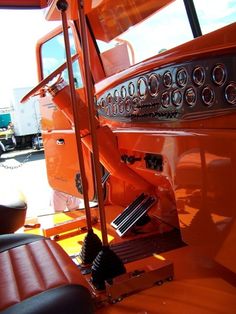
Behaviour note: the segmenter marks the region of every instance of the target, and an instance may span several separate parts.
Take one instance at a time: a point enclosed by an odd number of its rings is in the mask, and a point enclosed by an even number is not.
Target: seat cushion
[[[42,236],[31,234],[6,234],[0,236],[0,253],[16,247],[28,244],[41,239],[44,239],[44,237]]]
[[[56,242],[41,236],[10,234],[10,235],[0,235],[0,271],[1,275],[0,286],[0,311],[5,309],[4,313],[75,313],[92,313],[93,303],[89,291],[84,286],[86,282],[77,267],[66,253]],[[67,310],[70,303],[71,305],[71,311],[63,312],[64,305]],[[61,302],[56,303],[61,297]],[[54,309],[58,306],[58,310]],[[86,311],[82,310],[86,307]]]
[[[52,313],[61,314],[88,314],[93,313],[93,309],[91,303],[91,297],[88,291],[84,287],[77,285],[67,285],[52,289],[51,289],[29,298],[21,302],[9,307],[1,312],[1,314],[54,314]]]

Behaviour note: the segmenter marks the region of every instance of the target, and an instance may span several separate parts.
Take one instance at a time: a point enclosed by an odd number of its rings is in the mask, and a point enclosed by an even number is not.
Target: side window
[[[42,62],[43,78],[47,77],[51,73],[65,62],[66,62],[66,54],[65,50],[63,34],[60,33],[43,43],[41,47],[41,56]],[[73,70],[75,85],[76,88],[80,88],[83,87],[83,84],[80,70],[78,60],[73,61]],[[71,29],[69,29],[70,47],[71,54],[72,56],[76,54],[76,51],[74,42]],[[65,81],[68,82],[68,72],[69,71],[65,70],[62,72],[62,76]]]

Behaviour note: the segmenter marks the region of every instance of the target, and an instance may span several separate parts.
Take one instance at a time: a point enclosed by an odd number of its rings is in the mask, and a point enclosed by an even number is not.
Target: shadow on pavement
[[[14,151],[3,154],[2,155],[0,158],[0,163],[5,163],[9,161],[15,161],[21,164],[22,163],[24,163],[34,161],[41,160],[45,158],[44,154],[44,150],[39,150],[41,151],[35,150],[29,150],[25,151]]]

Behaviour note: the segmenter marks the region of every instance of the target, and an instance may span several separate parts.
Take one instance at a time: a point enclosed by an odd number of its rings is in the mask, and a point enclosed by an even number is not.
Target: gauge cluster
[[[114,120],[125,122],[138,121],[145,122],[173,120],[202,118],[216,115],[226,111],[231,111],[236,109],[236,57],[232,55],[228,55],[223,57],[212,57],[174,65],[148,72],[128,80],[104,93],[98,98],[97,105],[98,114]]]

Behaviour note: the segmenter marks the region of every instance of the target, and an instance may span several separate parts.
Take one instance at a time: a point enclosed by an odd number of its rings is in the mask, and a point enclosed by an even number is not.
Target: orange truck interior
[[[85,209],[42,217],[37,228],[25,228],[27,205],[22,200],[7,202],[1,200],[0,213],[4,226],[0,231],[0,311],[5,314],[48,313],[152,314],[157,313],[236,313],[236,251],[234,246],[236,238],[236,211],[234,198],[236,165],[236,22],[202,35],[199,29],[193,1],[184,1],[195,38],[136,63],[131,44],[118,36],[176,1],[166,0],[142,0],[33,1],[0,1],[0,8],[45,8],[47,21],[62,20],[62,25],[37,41],[36,50],[39,84],[26,95],[22,102],[39,93],[42,118],[42,130],[48,179],[50,187],[84,199]],[[60,66],[46,73],[43,59],[45,44],[63,33],[66,58]],[[116,46],[103,52],[98,49],[97,41],[110,42],[118,37]],[[75,81],[75,67],[80,68],[81,82]],[[74,46],[69,45],[72,37]]]

